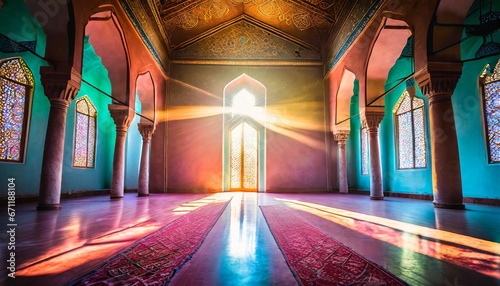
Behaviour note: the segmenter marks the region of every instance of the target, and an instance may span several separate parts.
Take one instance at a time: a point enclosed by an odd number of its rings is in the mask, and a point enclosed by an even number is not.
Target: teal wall
[[[406,83],[398,84],[412,72],[413,68],[413,60],[410,58],[400,58],[395,64],[389,72],[387,81],[385,87],[385,91],[395,88],[384,97],[385,107],[385,115],[380,125],[379,131],[380,133],[380,140],[383,175],[383,180],[384,190],[401,193],[423,194],[432,195],[432,174],[430,150],[430,138],[428,116],[428,105],[427,98],[422,95],[418,87],[416,97],[423,99],[425,103],[424,114],[425,114],[426,140],[426,149],[427,167],[420,169],[398,169],[397,164],[398,161],[396,149],[397,148],[396,139],[394,115],[392,111],[401,95],[406,89]]]
[[[33,74],[35,83],[32,99],[31,117],[29,123],[29,129],[25,157],[25,163],[12,163],[0,162],[0,183],[7,182],[8,178],[16,178],[16,193],[19,195],[37,195],[42,162],[43,150],[40,146],[45,140],[45,133],[47,125],[48,112],[50,105],[48,100],[45,96],[40,80],[39,71],[41,66],[47,65],[47,63],[29,52],[13,53],[4,54],[0,52],[0,59],[15,57],[22,57]],[[4,1],[3,7],[0,11],[0,33],[18,41],[37,41],[37,52],[42,55],[44,54],[45,38],[43,31],[37,22],[32,19],[23,1]],[[1,192],[0,196],[6,196],[6,193]]]
[[[62,192],[69,192],[85,190],[94,190],[109,189],[111,178],[114,147],[114,142],[116,137],[115,126],[113,121],[109,114],[108,105],[112,100],[88,84],[83,82],[75,99],[87,95],[97,110],[97,135],[95,159],[95,164],[94,168],[76,168],[72,167],[75,126],[76,100],[72,101],[68,109],[66,128],[63,170],[62,185]],[[111,84],[108,75],[107,69],[103,66],[100,58],[96,55],[94,50],[86,38],[84,44],[84,50],[82,78],[86,81],[97,87],[106,93],[111,94]]]
[[[454,110],[461,165],[463,194],[467,197],[492,198],[500,199],[500,187],[499,183],[500,171],[500,164],[488,164],[487,142],[483,115],[482,96],[480,91],[479,78],[480,74],[488,63],[493,69],[500,58],[500,55],[472,61],[467,60],[474,58],[476,52],[483,43],[482,37],[470,37],[462,42],[461,46],[462,58],[465,61],[462,70],[462,75],[458,83],[452,98]],[[476,11],[469,16],[466,20],[466,24],[475,24],[478,22],[479,14],[476,8],[480,1],[476,1],[469,11]],[[500,11],[500,1],[492,1],[493,11]],[[498,31],[493,34],[493,41],[500,44],[500,32]],[[489,36],[486,40],[490,41]]]
[[[142,147],[142,137],[139,132],[138,128],[138,124],[140,121],[140,117],[136,115],[127,132],[126,151],[125,174],[125,189],[131,189],[135,190],[138,186],[138,177]],[[141,103],[137,94],[136,96],[135,111],[140,114],[142,109]]]
[[[464,35],[464,39],[461,45],[463,65],[462,74],[452,97],[459,149],[463,192],[464,197],[500,199],[500,187],[497,180],[500,175],[500,164],[489,164],[488,161],[482,102],[479,81],[479,77],[487,63],[494,67],[499,59],[500,55],[474,60],[476,52],[483,42],[483,37],[468,37]],[[428,109],[428,101],[418,88],[416,96],[424,99],[425,104],[427,147],[427,169],[398,170],[397,165],[393,107],[407,86],[401,83],[385,96],[385,115],[380,125],[379,134],[383,181],[384,190],[390,192],[432,195],[432,175],[429,124]],[[349,187],[354,189],[369,190],[370,185],[368,176],[361,175],[361,163],[359,101],[355,87],[354,95],[351,100],[351,131],[347,144],[348,173]],[[385,88],[389,90],[393,87],[402,79],[411,74],[413,67],[412,59],[406,58],[400,58],[390,70]],[[480,1],[476,1],[469,11],[476,11],[469,14],[466,24],[477,24],[479,15],[477,7]],[[500,43],[500,32],[493,33],[493,41]],[[500,1],[493,3],[493,11],[500,11]]]
[[[71,103],[68,109],[63,167],[62,186],[62,193],[69,193],[74,191],[107,189],[110,185],[115,136],[115,125],[109,114],[107,105],[112,102],[109,98],[85,83],[82,82],[77,98],[86,95],[90,98],[97,109],[98,115],[98,122],[95,167],[91,169],[72,168],[75,113],[75,100]],[[11,53],[5,54],[0,52],[0,59],[21,56],[34,76],[35,84],[32,100],[31,113],[28,132],[26,154],[24,163],[12,163],[0,162],[0,182],[6,182],[8,178],[16,178],[16,192],[18,196],[38,196],[43,153],[50,103],[45,95],[40,79],[39,71],[41,66],[48,65],[45,61],[30,52]],[[45,48],[45,36],[39,24],[30,15],[23,1],[6,1],[0,11],[0,32],[12,39],[18,41],[37,41],[36,53],[43,57]],[[111,93],[111,86],[107,71],[89,43],[85,40],[82,78],[109,94]]]
[[[350,109],[351,116],[350,125],[351,130],[346,145],[346,150],[348,178],[348,187],[361,190],[368,190],[370,185],[370,179],[369,175],[363,175],[361,165],[361,120],[359,114],[359,84],[357,80],[355,80],[353,94],[351,98]]]

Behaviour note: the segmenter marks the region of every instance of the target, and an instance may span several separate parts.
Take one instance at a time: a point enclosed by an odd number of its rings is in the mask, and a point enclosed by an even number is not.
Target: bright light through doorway
[[[253,113],[255,113],[255,97],[245,89],[243,89],[235,95],[233,99],[232,108],[233,116],[235,113],[238,114],[247,115],[252,116]]]

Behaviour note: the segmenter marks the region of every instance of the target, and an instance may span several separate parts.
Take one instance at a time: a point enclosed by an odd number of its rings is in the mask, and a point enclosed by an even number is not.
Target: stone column
[[[110,194],[111,199],[119,199],[123,198],[124,192],[124,183],[125,161],[125,147],[127,131],[134,117],[134,113],[132,109],[127,106],[113,104],[108,105],[111,116],[114,120],[116,127],[116,138],[114,155],[111,187]]]
[[[431,142],[432,182],[433,183],[434,207],[441,208],[464,209],[462,189],[460,163],[453,107],[451,97],[458,81],[461,75],[462,63],[444,63],[429,62],[427,68],[416,73],[415,78],[419,85],[423,94],[428,96]]]
[[[334,138],[338,143],[338,148],[339,155],[338,168],[339,188],[339,192],[345,194],[349,193],[348,192],[347,167],[346,150],[346,142],[348,138],[349,134],[349,130],[344,130],[340,131],[336,131],[334,134]]]
[[[81,81],[81,75],[71,67],[58,66],[57,69],[53,66],[49,66],[40,68],[41,80],[45,94],[48,98],[50,102],[50,107],[48,123],[46,133],[42,165],[40,182],[38,210],[55,210],[60,208],[60,202],[63,162],[64,146],[67,112],[69,104],[75,97],[80,87]]]
[[[142,152],[140,166],[138,182],[138,196],[140,197],[149,195],[149,151],[150,141],[155,129],[154,123],[139,123],[138,126],[139,131],[142,136],[143,140]]]
[[[378,131],[379,125],[383,118],[384,113],[378,112],[374,112],[364,111],[361,115],[363,123],[367,130],[369,137],[370,170],[370,198],[373,200],[383,200],[384,198],[383,192],[382,175],[379,141],[379,136]]]

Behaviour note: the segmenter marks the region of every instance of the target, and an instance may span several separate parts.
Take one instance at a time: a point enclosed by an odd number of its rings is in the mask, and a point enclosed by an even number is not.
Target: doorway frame
[[[230,130],[240,123],[246,122],[257,130],[258,142],[258,162],[257,160],[258,169],[257,180],[258,178],[257,192],[265,192],[266,188],[266,131],[265,124],[266,118],[260,119],[264,121],[259,122],[247,115],[233,115],[231,111],[233,97],[244,89],[251,93],[255,98],[255,107],[264,108],[264,115],[266,112],[266,104],[267,90],[263,84],[244,73],[225,85],[223,93],[223,151],[222,166],[223,172],[222,188],[223,192],[234,191],[256,191],[253,189],[230,190],[230,185]]]

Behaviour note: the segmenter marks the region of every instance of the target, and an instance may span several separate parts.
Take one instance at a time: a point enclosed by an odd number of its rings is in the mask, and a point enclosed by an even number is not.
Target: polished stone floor
[[[431,202],[398,198],[387,198],[383,201],[373,201],[361,195],[319,194],[285,194],[222,193],[218,194],[154,194],[148,197],[138,197],[128,193],[123,200],[111,201],[105,196],[67,200],[62,202],[62,210],[53,212],[36,212],[36,204],[27,203],[16,205],[16,279],[7,278],[6,264],[8,235],[6,206],[0,206],[0,285],[64,285],[96,268],[114,254],[129,246],[134,242],[193,209],[216,200],[232,197],[231,202],[192,259],[177,272],[170,285],[298,285],[270,232],[260,210],[259,205],[284,204],[294,209],[316,227],[375,263],[385,268],[411,285],[500,285],[500,207],[466,204],[466,211],[434,209]]]

